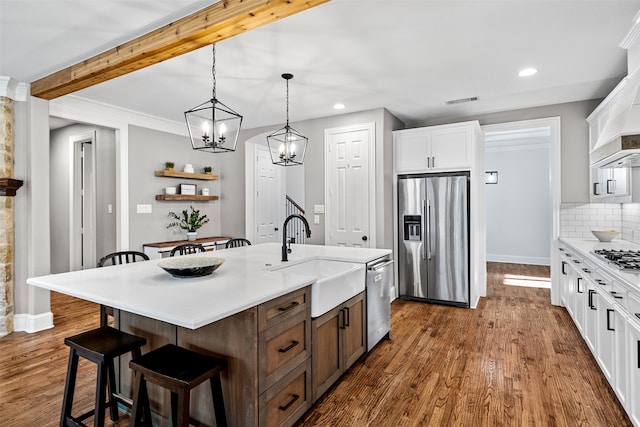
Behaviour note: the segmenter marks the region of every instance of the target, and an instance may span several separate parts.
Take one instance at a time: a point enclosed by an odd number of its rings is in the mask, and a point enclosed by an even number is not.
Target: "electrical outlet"
[[[107,207],[107,213],[112,214],[113,212],[113,206],[112,204],[108,204]]]
[[[137,207],[137,212],[138,214],[147,213],[152,213],[152,205],[148,204],[138,204]]]
[[[318,224],[320,223],[320,219],[319,215],[314,215],[314,224]]]

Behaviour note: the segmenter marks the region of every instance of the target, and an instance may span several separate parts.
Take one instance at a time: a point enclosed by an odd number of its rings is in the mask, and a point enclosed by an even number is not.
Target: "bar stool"
[[[171,394],[171,413],[173,426],[188,427],[190,420],[189,412],[190,396],[190,390],[209,379],[212,392],[214,412],[217,427],[227,426],[220,376],[221,371],[226,369],[226,361],[171,344],[167,344],[140,357],[130,361],[129,366],[135,373],[134,395],[133,394],[132,426],[141,426],[140,411],[148,407],[147,381],[170,390]]]
[[[73,426],[85,426],[82,421],[94,415],[94,426],[104,426],[104,411],[109,406],[111,420],[115,421],[119,418],[118,414],[117,403],[119,399],[115,394],[116,387],[114,367],[114,359],[131,351],[133,360],[140,357],[141,349],[146,343],[146,339],[120,331],[108,326],[102,326],[98,328],[64,339],[65,344],[70,347],[70,351],[60,423],[60,427]],[[71,416],[79,357],[83,357],[97,365],[97,375],[95,408],[77,417]],[[109,385],[109,400],[107,401],[106,389]]]

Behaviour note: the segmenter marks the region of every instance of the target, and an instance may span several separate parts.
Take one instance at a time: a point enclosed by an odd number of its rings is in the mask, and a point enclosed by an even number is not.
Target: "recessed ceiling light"
[[[522,70],[517,74],[521,77],[526,77],[531,76],[537,73],[539,71],[535,68],[527,68]]]
[[[333,105],[333,108],[337,110],[340,110],[345,108],[346,107],[345,104],[341,103],[337,103]]]

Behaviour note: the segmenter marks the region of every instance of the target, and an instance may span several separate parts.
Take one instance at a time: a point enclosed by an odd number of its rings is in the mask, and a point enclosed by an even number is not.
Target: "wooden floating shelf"
[[[219,199],[219,196],[214,196],[192,195],[183,195],[179,194],[173,195],[161,194],[163,195],[156,195],[154,200],[161,201],[214,201]]]
[[[207,180],[219,180],[219,175],[200,173],[195,173],[181,172],[173,170],[160,170],[154,172],[155,176],[162,177],[186,178],[190,179]]]

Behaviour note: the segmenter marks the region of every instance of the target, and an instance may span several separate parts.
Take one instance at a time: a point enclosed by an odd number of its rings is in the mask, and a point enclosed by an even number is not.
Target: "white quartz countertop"
[[[161,260],[154,260],[37,277],[27,279],[28,284],[58,292],[190,329],[198,328],[314,283],[316,277],[290,274],[269,270],[281,265],[281,244],[275,243],[262,244],[203,253],[196,255],[223,258],[225,263],[211,275],[197,278],[174,278],[157,265]],[[362,263],[366,263],[390,254],[392,250],[382,249],[354,248],[294,244],[289,255],[289,265],[312,259],[324,259]]]
[[[624,240],[615,239],[611,242],[604,243],[600,242],[596,239],[562,238],[560,240],[564,242],[585,256],[590,260],[595,263],[609,274],[614,276],[618,279],[626,282],[628,286],[640,290],[640,272],[633,272],[621,270],[607,261],[603,258],[592,253],[596,249],[619,250],[629,250],[640,251],[640,245]]]

